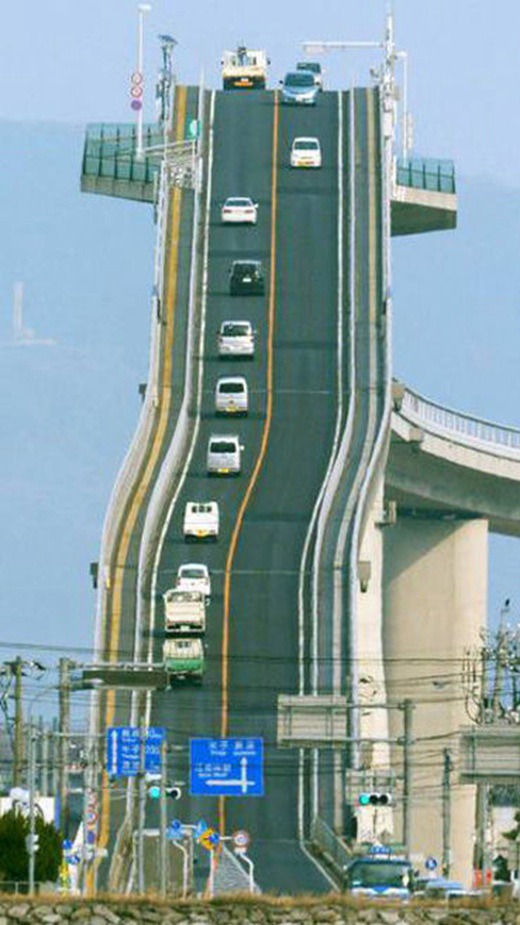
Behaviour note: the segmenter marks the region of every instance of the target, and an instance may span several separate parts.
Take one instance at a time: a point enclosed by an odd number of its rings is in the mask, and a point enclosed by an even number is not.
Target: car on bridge
[[[296,137],[293,141],[291,149],[290,162],[292,168],[321,168],[322,164],[322,156],[320,143],[318,138],[314,137]]]
[[[208,442],[207,461],[207,474],[210,476],[216,475],[221,476],[228,476],[239,475],[241,471],[241,453],[244,448],[240,443],[240,438],[236,435],[223,434],[225,435],[211,435]]]
[[[240,320],[235,321],[227,320],[221,323],[220,329],[218,335],[218,354],[221,359],[246,357],[253,360],[255,352],[255,332],[250,321]]]
[[[207,501],[205,502],[187,502],[185,509],[183,527],[184,538],[186,542],[209,539],[210,540],[217,540],[219,532],[219,508],[217,502],[213,501]]]
[[[175,586],[178,591],[197,591],[205,595],[207,601],[209,601],[211,594],[211,580],[208,567],[204,564],[191,562],[182,564],[178,569]]]
[[[230,269],[229,286],[230,296],[251,294],[260,295],[265,293],[265,280],[261,261],[257,260],[235,260]]]
[[[256,225],[258,217],[258,204],[248,197],[228,197],[223,204],[221,211],[221,220],[223,224],[249,224]]]
[[[165,633],[170,634],[204,634],[206,627],[206,597],[200,590],[181,590],[176,587],[167,590],[163,595],[165,618]]]
[[[283,81],[280,81],[282,87],[281,94],[282,102],[286,104],[311,105],[316,105],[319,88],[316,83],[314,74],[310,71],[298,70],[296,71],[287,73]]]
[[[192,680],[197,683],[202,683],[205,665],[204,660],[204,646],[201,637],[189,638],[176,638],[168,638],[163,644],[163,663],[170,683],[178,681]]]
[[[245,378],[240,376],[235,377],[223,377],[217,380],[215,391],[215,410],[217,414],[247,415],[248,411],[248,386]]]
[[[315,82],[321,92],[323,89],[323,73],[321,63],[313,61],[301,61],[296,64],[296,71],[309,71],[313,73]]]

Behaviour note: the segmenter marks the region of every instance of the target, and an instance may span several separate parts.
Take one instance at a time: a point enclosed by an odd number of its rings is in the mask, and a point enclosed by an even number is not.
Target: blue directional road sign
[[[263,777],[263,738],[224,738],[222,739],[192,739],[190,745],[190,795],[227,796],[264,796]]]
[[[107,731],[107,769],[110,776],[121,776],[126,777],[135,776],[139,773],[141,742],[141,731],[139,727],[121,726],[123,727],[109,727]],[[160,747],[166,736],[165,729],[161,727],[148,727],[145,745],[145,772],[158,773],[160,769]]]

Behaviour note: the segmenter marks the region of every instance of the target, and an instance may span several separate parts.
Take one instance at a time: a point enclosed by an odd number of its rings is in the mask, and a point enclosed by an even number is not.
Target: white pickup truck
[[[183,527],[184,538],[186,542],[206,539],[217,540],[219,532],[219,510],[217,502],[213,501],[207,502],[188,502],[185,507]]]
[[[222,71],[223,89],[265,89],[266,85],[267,67],[269,63],[265,50],[250,50],[240,44],[237,49],[224,51],[222,61]]]
[[[166,591],[163,596],[165,611],[165,629],[167,633],[175,633],[179,634],[194,633],[201,634],[205,632],[206,626],[206,597],[201,591],[184,591],[173,588]]]

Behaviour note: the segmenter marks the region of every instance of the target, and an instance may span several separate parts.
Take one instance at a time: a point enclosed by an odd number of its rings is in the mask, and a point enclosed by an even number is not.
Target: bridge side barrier
[[[436,192],[455,194],[456,190],[454,162],[447,160],[438,160],[423,158],[412,158],[406,160],[400,159],[396,160],[395,175],[395,181],[397,185]]]
[[[412,423],[422,425],[425,429],[464,443],[473,445],[487,452],[496,454],[499,450],[501,455],[520,456],[520,429],[495,423],[449,408],[422,396],[409,388],[405,388],[399,414]]]
[[[156,214],[157,218],[157,229],[154,256],[150,343],[149,377],[144,400],[135,432],[119,471],[110,496],[103,524],[100,553],[99,584],[96,605],[94,644],[94,662],[102,661],[103,616],[106,610],[107,594],[111,583],[110,564],[119,527],[129,497],[147,453],[157,411],[157,394],[160,370],[159,363],[162,328],[159,316],[159,300],[163,285],[166,231],[168,218],[169,188],[168,173],[163,163],[161,167]],[[93,692],[91,700],[90,724],[92,733],[96,732],[98,716],[98,694]]]
[[[342,881],[344,868],[351,861],[353,856],[352,852],[345,843],[330,827],[321,817],[317,816],[312,820],[311,827],[311,837],[312,847],[320,853],[339,879],[340,885]]]

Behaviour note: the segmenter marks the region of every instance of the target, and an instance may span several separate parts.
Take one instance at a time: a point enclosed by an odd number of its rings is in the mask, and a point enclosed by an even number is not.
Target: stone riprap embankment
[[[194,901],[169,901],[134,900],[112,898],[101,901],[48,897],[30,901],[17,897],[0,901],[0,925],[432,925],[520,925],[520,903],[498,904],[413,904],[408,906],[374,905],[358,905],[345,900],[304,899],[300,900],[223,898],[212,902]]]

